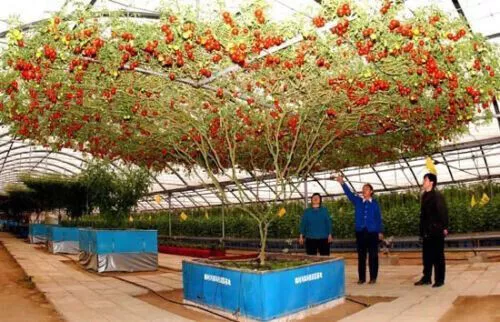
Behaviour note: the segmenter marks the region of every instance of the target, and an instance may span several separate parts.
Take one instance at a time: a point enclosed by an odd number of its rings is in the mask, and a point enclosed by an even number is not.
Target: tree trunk
[[[260,240],[261,244],[259,256],[259,261],[261,266],[265,265],[266,261],[266,252],[265,254],[266,248],[268,230],[268,226],[266,223],[260,222],[259,225]]]

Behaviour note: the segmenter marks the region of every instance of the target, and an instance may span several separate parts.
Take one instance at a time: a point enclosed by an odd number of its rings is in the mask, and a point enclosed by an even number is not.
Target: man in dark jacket
[[[444,285],[445,277],[444,239],[448,233],[448,210],[444,198],[435,188],[437,182],[437,178],[435,174],[429,173],[424,176],[423,187],[424,192],[421,201],[420,228],[420,235],[423,241],[422,251],[423,267],[423,277],[414,285],[427,285],[431,284],[432,267],[434,267],[434,278],[435,282],[432,287],[440,287]]]

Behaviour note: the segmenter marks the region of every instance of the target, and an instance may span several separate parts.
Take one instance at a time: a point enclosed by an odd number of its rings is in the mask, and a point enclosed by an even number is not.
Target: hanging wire
[[[272,1],[281,5],[289,9],[294,12],[304,16],[310,19],[312,19],[314,18],[309,15],[290,6],[283,2],[279,0],[272,0]]]
[[[119,1],[113,0],[106,0],[109,2],[117,4],[126,8],[143,11],[145,12],[157,14],[158,12],[151,10],[143,8],[137,7],[130,5],[127,4]]]

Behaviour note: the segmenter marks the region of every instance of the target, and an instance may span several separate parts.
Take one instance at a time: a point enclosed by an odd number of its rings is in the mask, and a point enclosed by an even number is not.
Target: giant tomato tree
[[[367,8],[347,0],[325,0],[312,19],[305,14],[280,23],[268,19],[264,1],[253,2],[236,14],[221,10],[216,17],[198,15],[197,10],[165,6],[156,20],[146,21],[123,13],[81,9],[69,14],[61,14],[25,33],[13,28],[9,34],[9,47],[2,54],[0,97],[0,116],[16,136],[58,149],[73,148],[100,157],[116,158],[156,169],[182,166],[199,174],[200,179],[213,188],[223,202],[237,201],[260,225],[263,261],[268,224],[277,217],[275,204],[293,193],[287,184],[291,178],[306,177],[311,171],[337,169],[349,166],[370,164],[435,150],[441,142],[463,132],[478,112],[489,107],[498,88],[498,50],[480,35],[472,33],[460,19],[454,19],[435,8],[424,8],[412,13],[390,0],[384,0]],[[250,195],[240,178],[240,171],[251,174],[258,183],[268,185],[267,179],[274,178],[273,202],[249,208],[245,203],[260,196]],[[234,187],[228,190],[221,174],[230,178]]]

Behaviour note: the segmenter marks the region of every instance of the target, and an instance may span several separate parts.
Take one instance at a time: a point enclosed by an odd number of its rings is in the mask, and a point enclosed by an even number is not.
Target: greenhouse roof
[[[486,124],[469,126],[470,133],[453,142],[444,142],[442,152],[433,155],[441,184],[451,184],[500,178],[500,114],[498,103],[494,102],[490,108],[494,120]],[[0,191],[6,184],[17,182],[19,173],[56,173],[66,175],[78,174],[85,166],[90,157],[76,151],[65,149],[56,152],[44,147],[31,144],[11,136],[7,125],[0,125]],[[189,173],[182,169],[171,168],[157,175],[153,176],[149,194],[139,203],[139,210],[150,211],[172,208],[205,207],[222,204],[220,200],[211,188],[209,181],[202,172],[194,170]],[[425,164],[425,156],[366,167],[344,169],[342,173],[352,188],[359,191],[364,182],[372,183],[376,191],[393,191],[417,188],[426,169]],[[405,4],[409,10],[425,5],[434,4],[453,15],[463,15],[472,30],[483,34],[492,42],[500,43],[500,29],[499,25],[500,2],[492,0],[441,0],[437,1],[415,0],[406,0]],[[8,21],[14,14],[28,29],[31,24],[49,17],[64,6],[67,1],[48,1],[8,0],[0,2],[0,48],[8,43],[5,38],[8,28]],[[259,180],[255,180],[259,173],[241,173],[242,182],[247,190],[245,197],[231,192],[236,190],[229,179],[219,179],[230,193],[228,194],[230,202],[249,202],[273,200],[273,178],[269,177]],[[314,191],[332,197],[342,194],[340,186],[333,180],[329,179],[331,173],[320,172],[303,180],[294,180],[289,186],[291,199],[303,199]],[[157,9],[161,1],[116,1],[112,0],[92,1],[87,0],[92,6],[114,10],[126,10],[132,12],[145,20],[157,18]],[[318,7],[320,1],[290,0],[286,1],[270,0],[272,7],[272,19],[278,20],[298,12],[308,15]],[[184,2],[204,9],[200,12],[209,14],[216,1],[192,0]],[[228,1],[230,11],[236,12],[243,1]]]

